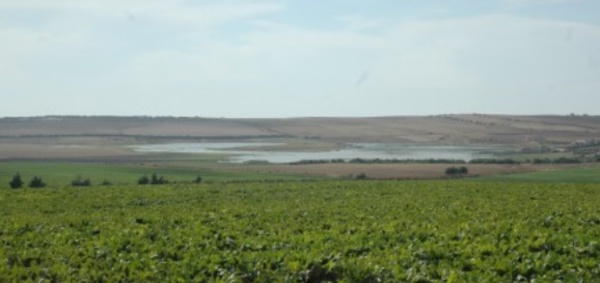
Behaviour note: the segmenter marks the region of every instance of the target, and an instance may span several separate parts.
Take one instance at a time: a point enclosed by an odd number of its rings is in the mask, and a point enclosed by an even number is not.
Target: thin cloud
[[[528,5],[549,4],[559,4],[568,3],[579,2],[588,1],[586,0],[503,0],[504,3],[510,5]]]
[[[524,113],[541,109],[545,112],[558,112],[562,109],[590,113],[600,101],[589,95],[600,88],[597,76],[600,54],[600,27],[575,21],[560,21],[549,18],[480,13],[469,17],[454,16],[413,18],[391,18],[362,15],[358,10],[341,17],[338,10],[330,11],[332,25],[321,27],[287,19],[289,12],[283,2],[203,2],[190,6],[178,1],[2,1],[0,11],[37,8],[50,14],[40,26],[20,26],[21,21],[0,27],[0,42],[11,42],[0,46],[1,93],[17,94],[7,103],[5,115],[45,114],[50,111],[67,114],[105,114],[234,116],[385,115],[467,112]],[[347,94],[358,88],[369,95],[369,101],[349,100]],[[78,107],[69,107],[64,101],[72,101]],[[34,105],[29,101],[46,101]]]
[[[0,12],[21,11],[41,11],[52,17],[90,17],[97,19],[132,19],[148,21],[166,24],[203,25],[203,26],[231,21],[277,11],[283,9],[284,5],[278,2],[241,2],[237,1],[225,2],[194,2],[187,4],[181,1],[143,0],[121,1],[112,0],[98,1],[73,1],[59,0],[55,1],[35,0],[25,0],[21,1],[0,1]]]

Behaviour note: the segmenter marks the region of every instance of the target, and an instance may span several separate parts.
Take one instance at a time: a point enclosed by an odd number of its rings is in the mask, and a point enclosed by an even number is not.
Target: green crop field
[[[120,186],[84,188],[0,189],[0,281],[7,282],[324,282],[501,282],[523,281],[548,282],[595,282],[600,276],[600,184],[570,184],[451,181],[313,181],[315,182],[181,184],[158,186]]]
[[[121,164],[115,163],[74,162],[46,161],[42,162],[21,161],[17,162],[0,162],[0,188],[9,188],[8,184],[14,174],[19,173],[25,183],[35,176],[40,176],[50,187],[63,187],[69,185],[76,177],[89,178],[95,184],[99,184],[106,180],[115,185],[127,185],[136,184],[139,177],[156,173],[163,176],[172,182],[189,182],[199,175],[206,181],[227,181],[270,180],[291,180],[314,179],[319,177],[294,174],[261,173],[253,172],[230,172],[222,170],[214,170],[212,165],[207,165],[200,163],[177,161],[142,163],[125,163]]]
[[[505,174],[493,175],[477,178],[478,181],[486,180],[487,181],[502,181],[525,182],[533,182],[540,183],[538,182],[553,183],[600,183],[600,167],[596,165],[595,166],[570,168],[564,169],[558,169],[542,171],[522,173],[512,174]]]

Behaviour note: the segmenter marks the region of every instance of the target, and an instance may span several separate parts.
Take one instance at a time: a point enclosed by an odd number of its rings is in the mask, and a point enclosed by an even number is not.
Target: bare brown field
[[[570,144],[578,140],[595,139],[600,138],[600,116],[518,116],[469,114],[464,115],[412,116],[352,118],[301,118],[279,119],[226,119],[153,117],[46,117],[24,118],[0,118],[0,136],[5,138],[30,137],[42,138],[72,136],[99,136],[148,138],[233,139],[257,139],[289,138],[335,142],[397,142],[459,144],[494,144],[533,147],[545,144]]]
[[[161,164],[182,162],[182,157],[163,154],[136,153],[126,146],[149,143],[221,141],[245,141],[277,142],[281,145],[257,147],[252,150],[293,151],[320,151],[336,149],[347,143],[360,142],[419,143],[453,145],[499,145],[517,148],[565,147],[582,140],[600,140],[600,116],[520,116],[468,114],[408,117],[326,118],[255,119],[225,119],[153,117],[58,117],[0,118],[0,160],[48,160],[122,162],[156,162]],[[206,158],[203,164],[193,164],[203,158],[193,157],[184,161],[187,166],[208,166],[216,170],[244,172],[293,174],[335,177],[346,177],[363,173],[372,178],[395,179],[412,179],[443,178],[446,164],[313,164],[307,165],[217,164],[214,158]],[[526,172],[559,168],[555,165],[502,165],[468,164],[471,175],[484,175]]]
[[[34,159],[38,160],[45,159],[74,159],[72,160],[95,158],[102,158],[113,157],[124,158],[131,156],[140,155],[126,149],[113,146],[74,145],[45,145],[37,143],[5,143],[0,143],[0,160],[29,160]]]

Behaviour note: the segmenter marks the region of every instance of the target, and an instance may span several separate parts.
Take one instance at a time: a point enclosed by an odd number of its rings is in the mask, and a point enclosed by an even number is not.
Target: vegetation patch
[[[453,181],[421,181],[405,182],[368,180],[270,183],[251,182],[202,184],[173,184],[142,187],[133,185],[81,190],[77,188],[0,190],[0,266],[0,273],[5,281],[66,282],[75,281],[98,282],[326,282],[512,282],[516,281],[557,282],[594,282],[600,275],[598,264],[600,229],[600,184],[560,184]]]

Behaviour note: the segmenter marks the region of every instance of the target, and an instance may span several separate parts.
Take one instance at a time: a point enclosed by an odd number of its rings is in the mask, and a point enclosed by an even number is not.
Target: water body
[[[228,156],[221,162],[238,163],[253,161],[266,161],[272,163],[287,163],[305,160],[320,160],[341,159],[348,160],[356,158],[367,159],[457,159],[467,161],[478,158],[494,158],[494,152],[499,152],[499,149],[490,147],[414,145],[390,143],[362,143],[350,144],[345,148],[336,150],[313,152],[244,150],[239,148],[270,146],[279,145],[278,143],[171,143],[133,146],[134,150],[140,152],[190,153],[219,154],[224,154]]]

